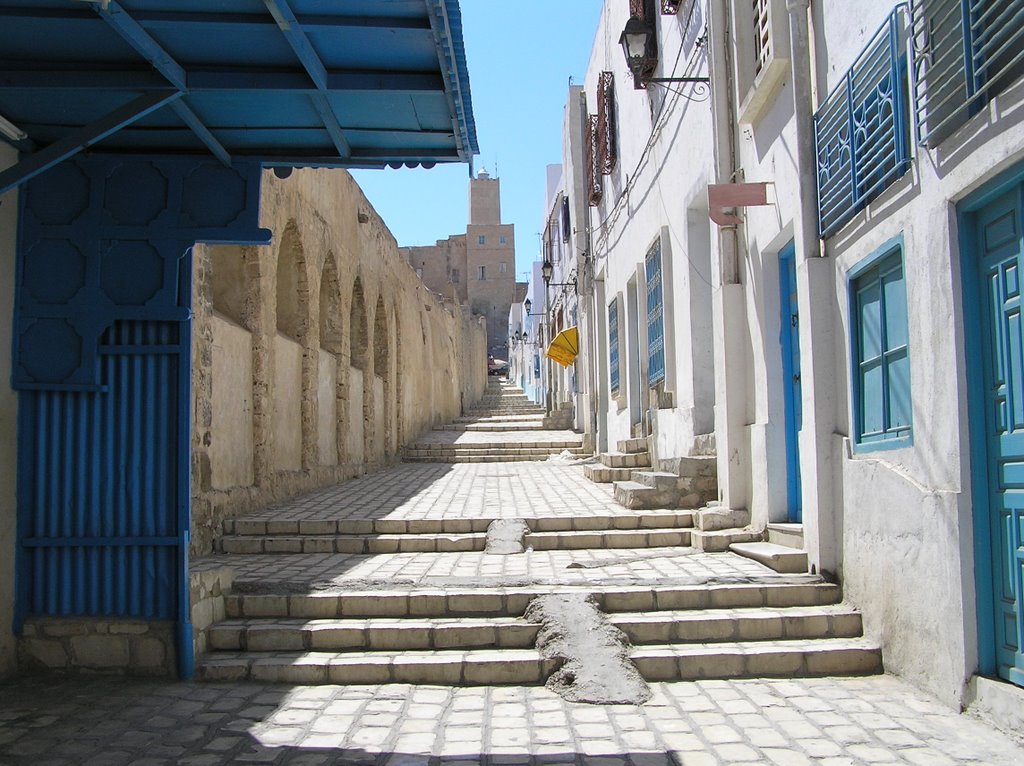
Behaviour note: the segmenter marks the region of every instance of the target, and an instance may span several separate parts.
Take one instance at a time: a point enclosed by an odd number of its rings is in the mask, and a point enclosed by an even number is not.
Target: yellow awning
[[[556,335],[546,350],[546,356],[564,367],[570,366],[574,361],[578,353],[578,334],[577,327],[573,326],[562,331]]]

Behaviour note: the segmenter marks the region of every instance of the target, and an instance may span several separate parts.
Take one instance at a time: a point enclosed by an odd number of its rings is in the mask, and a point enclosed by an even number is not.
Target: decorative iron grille
[[[914,114],[918,142],[933,147],[950,134],[988,101],[1024,74],[1024,0],[914,0],[911,6],[911,18],[914,80],[913,85]]]
[[[646,18],[646,0],[629,0],[630,15],[638,18],[642,20]]]
[[[569,198],[564,195],[561,200],[561,225],[563,242],[569,243],[571,232],[571,218]]]
[[[648,369],[648,382],[651,387],[665,379],[665,361],[664,316],[661,246],[659,237],[647,252],[645,260],[647,303]]]
[[[601,179],[601,164],[599,152],[598,119],[597,115],[588,115],[585,133],[585,152],[587,159],[587,186],[588,202],[591,207],[599,204],[603,195],[603,189]]]
[[[620,366],[619,343],[618,301],[614,299],[608,304],[609,357],[609,371],[610,389],[613,396],[620,392]]]
[[[754,45],[754,57],[755,75],[759,74],[768,63],[772,55],[770,35],[770,22],[769,13],[771,0],[752,0]]]
[[[614,77],[611,71],[602,71],[599,77],[598,86],[598,95],[597,134],[599,153],[598,164],[602,175],[610,174],[614,168],[617,158],[617,137],[615,131]]]
[[[905,98],[905,60],[901,53],[898,9],[893,11],[856,60],[840,84],[829,96],[814,117],[818,181],[819,235],[829,237],[910,167]]]
[[[683,1],[684,0],[661,0],[661,13],[664,15],[675,15]]]

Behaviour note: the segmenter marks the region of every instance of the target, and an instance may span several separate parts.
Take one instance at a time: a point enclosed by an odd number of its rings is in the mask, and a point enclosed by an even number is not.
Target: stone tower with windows
[[[472,313],[486,318],[489,354],[507,360],[507,336],[508,317],[515,289],[515,261],[514,224],[501,224],[500,201],[500,181],[482,170],[469,183],[469,215],[466,233],[452,236],[433,245],[402,248],[402,252],[430,290],[447,295],[454,293],[461,304],[468,306]]]

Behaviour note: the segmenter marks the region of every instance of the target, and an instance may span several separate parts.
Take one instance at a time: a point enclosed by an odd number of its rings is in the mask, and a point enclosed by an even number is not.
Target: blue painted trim
[[[891,436],[886,435],[869,437],[865,440],[860,433],[861,394],[859,380],[859,319],[856,315],[856,298],[855,281],[880,263],[898,252],[903,273],[904,287],[906,292],[907,275],[903,233],[891,238],[847,270],[847,314],[849,318],[850,334],[849,342],[850,366],[851,441],[854,455],[913,447],[913,423],[907,433]],[[911,371],[907,371],[913,392]],[[908,363],[910,351],[908,338]],[[909,309],[908,305],[908,328],[909,332]]]
[[[479,153],[475,122],[473,112],[468,68],[463,39],[461,11],[458,0],[426,0],[432,26],[438,45],[440,66],[446,85],[445,89],[456,117],[459,129],[457,139],[462,157],[466,160]]]
[[[181,91],[187,90],[187,79],[186,72],[160,44],[114,0],[110,0],[105,6],[98,3],[93,6],[94,10],[130,45],[141,55],[177,89]]]
[[[0,173],[0,194],[25,182],[126,126],[176,100],[183,95],[179,92],[159,92],[145,94],[119,108],[97,121],[76,131],[64,138],[21,160],[14,166]]]
[[[179,455],[177,480],[178,496],[178,533],[180,537],[178,548],[178,588],[177,655],[179,677],[184,680],[193,678],[195,665],[189,579],[189,558],[191,519],[191,446],[192,322],[191,317],[182,323],[180,332],[181,350],[178,367],[178,442],[175,446]],[[188,248],[184,258],[189,267],[181,270],[181,300],[184,305],[192,307],[192,248]],[[257,181],[257,195],[261,185]]]
[[[794,368],[793,335],[790,317],[797,313],[790,300],[791,291],[790,268],[795,268],[795,244],[792,240],[779,252],[780,322],[780,340],[782,351],[782,370],[784,409],[784,431],[786,451],[787,506],[787,519],[795,523],[802,521],[802,491],[800,477],[799,429],[796,418],[797,411],[795,397],[794,376],[800,373]]]

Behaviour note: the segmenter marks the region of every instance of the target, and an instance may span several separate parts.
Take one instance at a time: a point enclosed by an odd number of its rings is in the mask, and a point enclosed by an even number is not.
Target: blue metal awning
[[[227,164],[236,158],[255,158],[269,166],[370,167],[467,162],[478,152],[458,0],[0,0],[0,134],[23,151],[21,163],[0,174],[0,192],[20,183],[86,147],[107,153],[160,154],[210,154]]]

